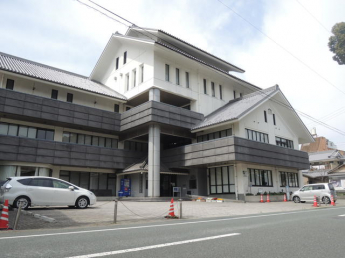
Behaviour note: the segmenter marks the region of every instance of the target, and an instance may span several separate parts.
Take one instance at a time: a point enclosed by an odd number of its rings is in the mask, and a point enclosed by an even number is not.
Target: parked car
[[[76,207],[82,209],[87,208],[88,206],[96,203],[96,196],[91,191],[79,187],[63,180],[50,177],[33,176],[29,177],[13,177],[7,178],[7,180],[0,189],[0,202],[3,203],[7,199],[9,200],[9,204],[17,208],[21,204],[23,209],[27,209],[31,206],[62,206],[66,205],[70,207]]]
[[[331,195],[333,195],[334,201],[335,202],[337,198],[336,192],[332,183],[320,183],[318,184],[311,184],[303,186],[302,188],[292,193],[292,200],[296,203],[309,201],[313,201],[314,200],[314,196],[319,197],[322,202],[326,204],[330,203],[331,201]]]

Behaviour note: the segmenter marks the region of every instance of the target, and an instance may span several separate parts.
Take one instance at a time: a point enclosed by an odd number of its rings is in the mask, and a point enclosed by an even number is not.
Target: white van
[[[302,188],[292,193],[292,200],[296,203],[310,201],[312,202],[314,200],[314,196],[319,197],[322,202],[326,204],[330,203],[331,201],[331,195],[333,195],[334,201],[335,202],[337,198],[336,192],[333,185],[330,183],[321,183],[317,184],[311,184],[303,186]]]

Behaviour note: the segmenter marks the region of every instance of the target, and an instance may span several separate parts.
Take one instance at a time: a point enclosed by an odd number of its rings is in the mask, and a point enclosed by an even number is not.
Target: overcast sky
[[[162,29],[245,70],[245,74],[234,74],[260,87],[265,88],[278,84],[283,92],[294,108],[345,132],[345,65],[341,66],[334,61],[327,45],[332,26],[338,22],[345,22],[345,0],[193,0],[93,0],[101,5],[142,27]],[[128,28],[82,5],[75,0],[0,0],[0,51],[84,75],[89,75],[112,33],[116,32],[125,33]],[[308,128],[316,127],[318,135],[324,136],[337,144],[339,149],[345,149],[345,136],[312,122],[301,116]],[[91,5],[88,0],[80,0]],[[334,112],[333,116],[323,117]]]

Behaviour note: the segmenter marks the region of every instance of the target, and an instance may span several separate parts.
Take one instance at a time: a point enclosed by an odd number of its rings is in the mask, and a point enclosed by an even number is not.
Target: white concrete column
[[[151,197],[159,197],[160,195],[160,126],[158,125],[150,125],[149,130],[149,140],[148,163],[148,196]]]
[[[63,134],[63,128],[61,127],[55,127],[54,139],[55,140],[53,141],[62,142]]]
[[[41,176],[49,177],[49,175],[50,169],[48,168],[44,168],[40,167],[42,168],[38,168],[38,175]]]
[[[151,100],[155,101],[160,102],[160,90],[156,88],[153,88],[149,90],[149,98],[150,102]]]
[[[16,176],[16,166],[4,165],[6,166],[0,166],[0,181],[5,181],[7,177],[12,177]]]

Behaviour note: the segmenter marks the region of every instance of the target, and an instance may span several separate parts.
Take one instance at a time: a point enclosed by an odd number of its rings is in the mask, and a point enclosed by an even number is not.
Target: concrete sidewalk
[[[114,200],[107,202],[97,202],[96,205],[84,210],[72,209],[65,207],[43,208],[33,208],[29,209],[30,212],[55,219],[55,222],[47,222],[41,219],[28,215],[23,214],[20,219],[18,229],[33,229],[56,228],[105,225],[113,223],[114,215]],[[319,209],[330,208],[334,206],[322,204],[319,208],[312,207],[312,203],[275,202],[267,203],[247,203],[233,202],[215,203],[187,201],[183,203],[183,219],[195,219],[217,217],[227,217],[243,215],[266,213],[283,212],[311,209]],[[157,221],[164,221],[170,206],[170,202],[124,202],[118,201],[118,207],[117,224],[124,224],[139,223]],[[16,211],[10,211],[10,226],[13,226]],[[345,207],[345,200],[337,200],[337,206]],[[175,214],[179,216],[179,205],[175,201]]]

